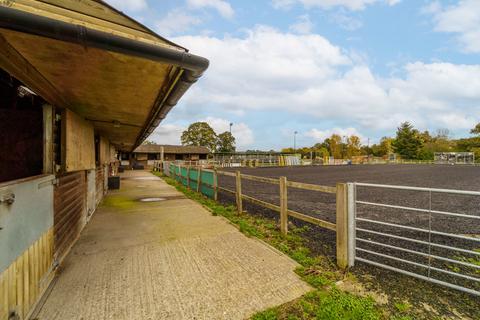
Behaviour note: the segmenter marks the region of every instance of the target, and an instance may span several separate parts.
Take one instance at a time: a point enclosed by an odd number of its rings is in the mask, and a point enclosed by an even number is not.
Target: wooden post
[[[240,171],[236,171],[235,175],[236,177],[236,202],[238,214],[242,214],[243,212],[242,192],[241,181],[241,175]]]
[[[218,199],[218,179],[217,170],[215,167],[214,172],[213,178],[214,190],[214,200],[217,201]]]
[[[348,266],[348,204],[347,185],[344,183],[337,183],[336,188],[337,188],[336,199],[336,243],[337,265],[342,269],[346,269]]]
[[[54,122],[53,107],[49,105],[43,105],[44,132],[44,139],[43,150],[44,154],[43,171],[44,174],[50,174],[54,173],[53,144],[53,124]]]
[[[187,184],[187,188],[190,188],[190,167],[189,165],[186,169],[186,173],[187,177],[186,176]]]
[[[195,191],[200,192],[201,192],[201,169],[202,171],[201,167],[198,167],[197,172],[197,190]]]
[[[287,181],[286,177],[280,177],[280,224],[281,234],[283,235],[287,235],[288,231],[288,206],[287,185]]]

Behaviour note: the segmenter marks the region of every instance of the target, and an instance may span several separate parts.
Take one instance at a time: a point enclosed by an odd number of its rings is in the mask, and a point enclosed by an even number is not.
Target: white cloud
[[[342,28],[346,30],[352,31],[360,28],[364,25],[362,21],[351,16],[345,12],[347,10],[342,9],[335,12],[330,15],[330,20],[335,23],[339,25]]]
[[[169,144],[178,145],[182,143],[180,139],[182,132],[186,129],[185,127],[173,124],[160,124],[156,129],[147,139],[155,142],[158,144]]]
[[[230,4],[226,1],[222,0],[187,0],[187,5],[192,8],[198,9],[199,8],[212,8],[216,10],[222,17],[227,18],[232,18],[234,15],[234,11]]]
[[[360,10],[364,10],[366,6],[378,3],[383,3],[392,6],[397,4],[401,2],[401,0],[272,0],[272,4],[275,8],[280,9],[287,9],[298,3],[308,8],[314,7],[318,7],[322,9],[330,9],[336,7],[343,7],[350,10],[356,11]]]
[[[364,137],[361,133],[358,132],[356,128],[351,127],[343,128],[336,127],[333,128],[322,130],[314,128],[306,132],[305,136],[312,138],[315,142],[323,142],[327,138],[329,138],[332,134],[336,134],[342,137],[349,137],[353,135],[358,136],[363,144],[366,144],[368,139]]]
[[[435,31],[442,32],[457,34],[455,35],[463,50],[468,53],[480,53],[480,1],[476,0],[462,0],[458,4],[449,6],[443,6],[438,2],[432,2],[431,4],[424,8],[423,12],[432,14],[435,25]]]
[[[307,34],[311,32],[314,25],[311,21],[308,15],[303,15],[299,17],[298,16],[297,22],[289,27],[290,30],[299,34]]]
[[[139,11],[147,9],[148,6],[146,0],[107,0],[108,3],[117,9],[127,11]]]
[[[155,23],[156,31],[161,35],[168,36],[177,33],[181,33],[187,31],[193,27],[203,22],[199,17],[189,14],[184,11],[180,9],[174,9],[165,16],[160,20]]]
[[[232,135],[235,136],[237,149],[243,149],[253,144],[254,142],[254,137],[253,132],[248,125],[242,122],[238,123],[234,122],[232,128]],[[226,131],[229,131],[231,122],[225,119],[213,117],[208,117],[204,119],[198,121],[203,121],[208,123],[214,130],[218,134],[222,133]]]
[[[177,43],[184,45],[194,53],[210,58],[211,66],[201,81],[196,84],[182,102],[193,110],[206,105],[213,110],[243,114],[247,117],[256,112],[271,112],[273,118],[276,111],[292,115],[305,115],[318,120],[333,123],[346,123],[360,130],[393,130],[403,121],[409,120],[419,127],[433,129],[446,126],[452,130],[469,128],[480,115],[480,65],[459,65],[448,63],[432,63],[414,62],[401,67],[403,77],[382,78],[374,74],[366,64],[353,58],[351,54],[334,45],[320,35],[312,34],[301,35],[286,33],[267,27],[257,27],[241,37],[184,36],[173,39]]]

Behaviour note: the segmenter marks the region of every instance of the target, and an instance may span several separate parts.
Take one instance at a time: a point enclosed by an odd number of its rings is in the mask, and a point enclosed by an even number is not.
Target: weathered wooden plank
[[[17,311],[20,317],[23,318],[24,316],[24,311],[23,307],[24,303],[23,299],[24,297],[24,277],[23,275],[24,261],[23,255],[17,259],[16,263],[16,293],[17,307]]]
[[[218,174],[216,169],[214,170],[213,179],[214,196],[214,200],[217,201],[218,199]]]
[[[223,171],[217,171],[218,174],[226,176],[235,177],[235,173],[231,172]],[[205,169],[204,170],[204,171],[208,171],[207,172],[211,170]]]
[[[197,171],[197,186],[196,191],[199,192],[201,191],[201,175],[202,169],[200,166]]]
[[[40,240],[41,245],[40,246],[40,253],[41,251],[40,258],[40,273],[42,277],[46,272],[46,259],[47,261],[46,254],[46,241],[47,233],[43,234]]]
[[[232,190],[222,187],[219,186],[218,189],[221,191],[228,192],[226,193],[236,194],[236,192]]]
[[[17,304],[16,295],[16,263],[12,263],[8,269],[8,309],[9,313],[16,309]]]
[[[238,215],[243,213],[242,194],[242,188],[241,175],[240,171],[236,171],[236,202]]]
[[[345,269],[348,265],[348,226],[347,197],[347,185],[343,183],[338,183],[337,187],[336,204],[337,202],[336,211],[336,242],[337,264],[340,268]]]
[[[40,250],[39,241],[36,241],[34,245],[35,250],[34,251],[35,254],[34,263],[35,281],[34,285],[35,295],[35,302],[39,294],[39,285],[40,277],[39,262]]]
[[[297,212],[292,210],[288,210],[288,215],[295,218],[306,222],[311,223],[330,230],[335,231],[336,231],[336,225],[333,223],[316,218],[308,215]]]
[[[6,270],[0,274],[0,319],[8,319],[8,269]]]
[[[29,256],[30,251],[26,250],[23,255],[23,262],[24,260],[23,271],[24,285],[23,292],[24,296],[23,298],[24,304],[23,309],[23,313],[26,314],[28,313],[31,304],[30,291],[30,275],[29,277],[30,254]]]
[[[95,157],[94,153],[95,149],[94,138],[94,130],[93,125],[82,118],[70,110],[66,109],[65,114],[65,122],[66,126],[65,135],[66,142],[65,147],[66,154],[65,167],[66,172],[72,172],[82,170],[95,169]]]
[[[34,303],[36,298],[35,289],[35,285],[36,281],[34,271],[35,257],[34,250],[34,246],[30,246],[28,250],[29,256],[28,261],[29,259],[28,271],[29,275],[28,273],[29,283],[28,281],[29,287],[29,295],[30,307]]]
[[[44,147],[43,145],[44,150],[43,155],[44,153],[43,174],[50,174],[54,173],[53,144],[53,106],[45,104],[47,105],[43,105],[43,109],[44,135],[43,143],[44,141]]]
[[[335,194],[336,192],[336,187],[325,186],[312,184],[296,182],[291,181],[287,181],[287,186],[289,187],[301,189],[306,190],[316,191]]]
[[[279,179],[263,177],[256,176],[250,175],[242,174],[242,178],[248,180],[260,182],[262,182],[279,185]]]
[[[242,199],[246,200],[253,203],[267,208],[273,210],[277,212],[280,212],[280,206],[275,205],[249,196],[242,194]]]
[[[280,177],[279,183],[280,183],[279,189],[280,193],[280,230],[282,235],[287,235],[288,231],[288,210],[287,181],[286,177]]]

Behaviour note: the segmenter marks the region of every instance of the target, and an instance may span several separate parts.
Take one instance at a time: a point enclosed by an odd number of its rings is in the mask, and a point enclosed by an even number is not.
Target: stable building
[[[133,151],[148,137],[183,95],[208,67],[208,60],[189,53],[187,49],[159,36],[144,26],[99,0],[30,0],[26,1],[0,1],[0,147],[0,292],[0,320],[15,319],[28,319],[55,276],[65,257],[94,213],[107,190],[107,178],[115,172],[118,165],[118,153]]]
[[[195,161],[206,160],[210,152],[208,148],[201,146],[166,145],[144,144],[135,149],[131,161],[133,166],[152,166],[155,161]],[[121,164],[127,164],[124,159]]]

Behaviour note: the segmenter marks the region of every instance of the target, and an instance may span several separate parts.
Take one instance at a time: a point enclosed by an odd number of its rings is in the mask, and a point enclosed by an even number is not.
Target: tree
[[[209,150],[214,151],[217,145],[217,136],[213,129],[205,122],[197,122],[190,125],[187,130],[182,133],[181,139],[182,145],[193,146],[203,146],[208,148]]]
[[[318,158],[322,159],[330,156],[328,149],[324,147],[323,147],[316,149],[318,148],[313,149],[314,151],[314,158]]]
[[[420,138],[422,139],[424,143],[428,143],[432,142],[433,139],[428,130],[425,131],[421,133],[419,133]]]
[[[324,143],[329,151],[330,155],[334,157],[336,159],[341,159],[343,155],[343,145],[341,136],[336,134],[331,134],[333,135],[329,138],[325,139]]]
[[[235,152],[236,149],[235,144],[235,139],[233,135],[229,132],[227,131],[218,135],[216,152],[225,153],[231,153]]]
[[[389,137],[382,137],[378,146],[378,156],[383,156],[391,154],[394,150],[393,149],[392,142],[393,144],[394,139]]]
[[[157,144],[153,141],[149,140],[146,140],[141,144],[146,145],[155,145]]]
[[[418,130],[414,129],[412,125],[408,122],[403,122],[397,130],[396,137],[392,144],[394,151],[401,155],[404,159],[419,159],[420,153],[423,147],[423,140]]]
[[[480,123],[479,123],[469,132],[472,134],[476,135],[480,135]]]
[[[346,152],[346,156],[347,158],[351,158],[353,156],[357,156],[361,154],[361,145],[360,138],[357,136],[353,135],[347,138]]]

